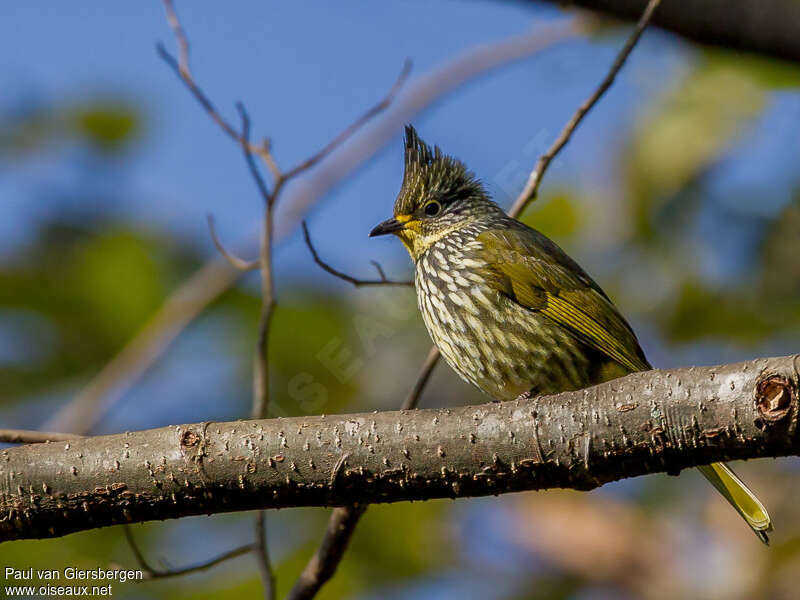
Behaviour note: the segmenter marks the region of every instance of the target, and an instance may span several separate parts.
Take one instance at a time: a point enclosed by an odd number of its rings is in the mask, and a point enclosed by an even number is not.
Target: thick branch
[[[666,2],[654,17],[653,24],[697,42],[760,53],[800,62],[800,4],[795,0],[691,0]],[[628,20],[637,20],[647,0],[558,0],[560,4],[572,4]]]
[[[0,451],[0,540],[51,537],[113,524],[262,508],[339,505],[475,496],[560,487],[588,490],[613,480],[658,472],[677,473],[680,469],[716,461],[800,454],[797,436],[800,355],[718,366],[637,373],[590,389],[544,397],[456,408],[181,425],[145,431],[17,447]]]

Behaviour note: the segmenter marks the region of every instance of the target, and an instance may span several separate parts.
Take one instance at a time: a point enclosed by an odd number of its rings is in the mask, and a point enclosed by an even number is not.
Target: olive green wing
[[[478,236],[481,247],[477,251],[488,264],[485,275],[492,278],[502,293],[525,308],[541,313],[572,332],[576,336],[626,369],[632,371],[650,369],[649,365],[632,330],[599,286],[571,259],[555,244],[540,233],[515,222],[510,229],[488,231]],[[772,531],[772,523],[768,513],[756,496],[724,463],[698,467],[702,473],[738,511],[762,542],[768,543],[767,532]]]
[[[646,370],[650,367],[631,328],[601,288],[570,258],[553,242],[537,231],[516,222],[511,228],[486,231],[478,236],[480,258],[488,264],[488,273],[502,293],[525,308],[538,312],[567,329],[589,346],[601,352],[629,371]]]

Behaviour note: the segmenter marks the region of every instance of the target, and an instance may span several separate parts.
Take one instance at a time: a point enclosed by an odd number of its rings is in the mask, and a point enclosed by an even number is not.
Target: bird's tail
[[[772,530],[772,524],[769,515],[764,507],[755,495],[725,463],[714,463],[713,464],[697,467],[700,471],[711,484],[722,494],[741,516],[764,544],[769,545],[767,533]]]

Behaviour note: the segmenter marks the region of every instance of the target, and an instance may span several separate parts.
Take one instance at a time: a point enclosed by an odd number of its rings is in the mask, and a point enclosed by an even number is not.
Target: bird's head
[[[375,227],[370,233],[370,237],[392,233],[400,238],[415,261],[433,244],[443,236],[475,221],[501,211],[496,204],[492,202],[482,185],[462,162],[441,152],[438,147],[432,148],[419,138],[414,128],[410,125],[405,128],[405,170],[402,185],[394,206],[394,216]]]

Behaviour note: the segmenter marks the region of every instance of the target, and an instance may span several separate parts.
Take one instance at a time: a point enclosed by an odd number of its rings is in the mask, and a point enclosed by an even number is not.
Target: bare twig
[[[0,429],[0,442],[7,443],[21,443],[25,444],[32,443],[40,443],[60,441],[67,441],[81,437],[80,435],[69,433],[53,432],[49,432],[33,430],[7,429]]]
[[[240,144],[244,143],[239,133],[219,112],[194,79],[189,68],[189,62],[188,41],[175,11],[172,0],[162,0],[165,10],[168,22],[176,38],[179,49],[179,59],[175,59],[166,49],[162,43],[157,44],[157,51],[159,55],[175,72],[215,123],[231,138]],[[251,145],[247,141],[248,151],[259,156],[264,156],[265,146]]]
[[[207,220],[209,229],[209,233],[215,247],[218,251],[229,263],[233,268],[241,271],[246,272],[256,269],[259,265],[258,261],[248,261],[237,256],[226,249],[217,236],[215,224],[215,220],[212,214],[207,214]]]
[[[307,563],[285,600],[308,600],[314,597],[321,588],[333,575],[345,552],[357,524],[366,510],[367,505],[357,504],[334,509],[330,518],[323,538],[317,551]]]
[[[419,399],[426,386],[433,371],[440,357],[440,353],[436,347],[432,346],[420,370],[414,385],[402,405],[402,409],[406,410],[415,409],[418,405]]]
[[[163,0],[167,19],[169,25],[172,30],[179,48],[179,62],[178,64],[181,75],[191,79],[191,73],[189,63],[189,43],[187,38],[175,11],[172,0]]]
[[[240,111],[242,116],[242,137],[244,141],[242,146],[248,167],[265,200],[264,220],[262,226],[259,261],[262,281],[261,289],[262,293],[262,308],[259,323],[259,329],[254,370],[254,382],[253,386],[254,396],[251,414],[253,418],[265,418],[267,411],[267,406],[269,395],[268,364],[268,340],[270,326],[275,304],[274,289],[274,281],[272,265],[273,225],[273,213],[274,197],[267,192],[257,167],[252,159],[252,155],[248,150],[250,122],[243,107]]]
[[[315,154],[294,167],[285,173],[285,178],[289,179],[311,168],[351,137],[375,116],[388,108],[410,75],[412,66],[411,60],[407,58],[404,62],[400,74],[387,94],[382,100],[367,111]]]
[[[369,121],[388,107],[410,74],[411,64],[407,59],[397,79],[387,95],[317,152],[281,175],[270,152],[270,143],[266,140],[260,145],[244,140],[231,124],[222,116],[194,79],[189,68],[188,42],[178,19],[171,0],[164,0],[164,5],[168,20],[178,42],[179,48],[179,60],[171,55],[161,43],[157,47],[158,54],[176,73],[208,114],[223,130],[227,135],[245,147],[248,153],[261,157],[276,178],[275,184],[277,188],[291,179],[313,167],[348,139]]]
[[[264,588],[264,596],[266,600],[274,600],[276,596],[276,578],[272,567],[268,547],[266,510],[261,510],[256,513],[255,524],[256,543],[252,545],[252,550],[256,558],[256,563]]]
[[[190,566],[174,569],[159,570],[152,567],[146,560],[138,544],[133,536],[130,526],[124,523],[123,528],[126,539],[133,553],[140,570],[144,573],[145,577],[144,581],[182,576],[207,570],[226,561],[246,554],[253,551],[253,545],[245,545],[234,548],[211,559]]]
[[[385,281],[387,278],[383,269],[379,262],[375,260],[370,260],[371,264],[374,266],[378,273],[382,281]],[[410,284],[414,283],[409,281],[409,285]]]
[[[350,283],[357,287],[364,286],[385,285],[408,286],[414,286],[413,281],[407,280],[391,280],[387,279],[380,264],[375,261],[371,261],[379,273],[380,279],[359,279],[342,272],[336,269],[321,259],[311,240],[307,224],[303,220],[302,227],[305,242],[312,255],[314,262],[324,270],[334,276]]]
[[[263,227],[261,234],[259,265],[261,276],[262,305],[259,322],[253,374],[253,397],[251,415],[254,419],[267,417],[270,390],[268,353],[270,328],[275,307],[274,280],[272,258],[273,236],[273,211],[277,189],[270,194],[249,149],[250,129],[249,117],[243,105],[239,103],[238,107],[242,122],[242,149],[250,172],[265,202]],[[255,534],[256,540],[254,551],[264,587],[265,600],[275,600],[275,576],[272,568],[268,549],[266,516],[264,511],[259,511],[255,519]]]
[[[244,156],[248,169],[267,208],[271,209],[276,201],[280,192],[280,186],[278,182],[283,180],[285,176],[281,172],[274,160],[272,156],[269,144],[266,140],[260,147],[263,153],[262,156],[267,157],[267,163],[273,171],[276,181],[273,191],[271,192],[253,158],[253,153],[250,151],[251,145],[249,136],[251,127],[251,121],[247,110],[242,102],[236,102],[236,108],[240,117],[242,132],[239,137]]]
[[[610,87],[649,23],[653,14],[662,0],[650,0],[636,25],[625,43],[617,55],[605,77],[593,92],[575,112],[551,146],[538,160],[528,179],[524,188],[515,201],[508,213],[513,217],[518,217],[530,203],[536,199],[539,187],[544,174],[554,158],[569,141],[573,133],[585,116]]]

